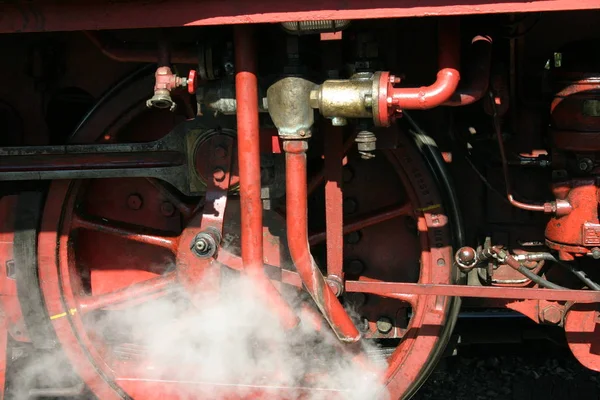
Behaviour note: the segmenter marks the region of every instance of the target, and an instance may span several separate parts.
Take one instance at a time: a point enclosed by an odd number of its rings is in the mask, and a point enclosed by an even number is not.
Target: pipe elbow
[[[460,79],[460,73],[455,68],[443,68],[438,72],[436,81],[431,86],[416,88],[394,88],[391,97],[391,101],[394,106],[399,109],[415,109],[424,110],[434,108],[449,100],[457,89]]]
[[[492,43],[492,39],[488,36],[482,36],[478,35],[472,39],[472,45],[473,59],[472,64],[474,67],[464,84],[460,85],[450,99],[443,104],[443,106],[463,106],[472,104],[480,100],[488,91],[491,69]]]

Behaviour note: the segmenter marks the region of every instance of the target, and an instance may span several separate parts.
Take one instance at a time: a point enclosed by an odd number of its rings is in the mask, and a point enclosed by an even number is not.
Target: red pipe
[[[109,58],[115,61],[122,62],[153,63],[158,61],[161,65],[165,62],[158,60],[160,51],[156,49],[143,49],[127,47],[121,45],[105,39],[99,33],[91,31],[83,31],[86,36],[101,52]],[[170,51],[170,61],[174,64],[198,64],[198,56],[194,50],[175,49]]]
[[[472,51],[473,55],[471,64],[474,68],[471,75],[469,76],[469,80],[465,84],[461,84],[448,101],[444,102],[442,106],[463,106],[472,104],[479,100],[485,95],[488,90],[491,70],[492,44],[492,39],[487,36],[478,36],[472,39]]]
[[[321,312],[330,325],[340,341],[347,342],[355,342],[360,340],[360,334],[348,314],[324,279],[309,250],[307,216],[307,166],[306,151],[309,145],[304,139],[295,141],[284,141],[283,148],[286,153],[286,186],[287,238],[290,255],[306,289],[313,299]]]
[[[236,85],[237,115],[238,162],[239,168],[241,220],[241,253],[245,272],[253,279],[253,283],[257,286],[257,293],[262,293],[266,298],[268,304],[273,307],[279,315],[285,328],[293,328],[299,323],[299,319],[280,295],[264,273],[263,248],[263,230],[261,189],[260,150],[258,108],[258,94],[256,70],[255,49],[252,28],[248,26],[236,26],[234,30],[236,73],[235,81]]]
[[[460,79],[460,74],[458,70],[460,50],[460,26],[457,19],[441,21],[438,31],[439,63],[441,68],[437,75],[437,79],[431,86],[416,88],[394,88],[393,85],[397,81],[387,80],[387,106],[397,110],[410,109],[430,109],[441,105],[450,99],[457,89]]]

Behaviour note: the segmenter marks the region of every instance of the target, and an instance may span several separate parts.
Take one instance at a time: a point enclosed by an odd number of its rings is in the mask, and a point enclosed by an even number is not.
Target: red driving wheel
[[[190,283],[180,285],[181,272],[177,270],[179,249],[190,244],[190,228],[194,228],[193,209],[199,199],[181,199],[159,183],[137,178],[121,178],[90,181],[56,181],[51,184],[44,206],[38,240],[37,266],[47,313],[63,349],[89,388],[100,398],[255,398],[268,393],[278,393],[278,397],[295,398],[312,390],[282,385],[291,382],[277,375],[278,366],[263,366],[268,373],[250,382],[225,382],[201,378],[214,372],[206,370],[206,358],[217,359],[220,350],[226,359],[232,354],[222,340],[218,346],[210,346],[212,338],[230,334],[222,331],[223,325],[238,318],[236,306],[225,309],[233,314],[210,320],[203,313],[201,349],[196,358],[183,355],[172,364],[159,365],[153,361],[153,349],[148,349],[148,338],[163,335],[166,343],[177,346],[169,335],[180,335],[187,327],[181,324],[182,318],[193,317],[199,306],[189,302]],[[442,208],[440,194],[420,155],[408,138],[401,135],[399,149],[387,151],[373,160],[364,161],[350,154],[348,166],[352,171],[343,192],[354,202],[346,218],[358,228],[346,235],[344,252],[349,268],[345,278],[352,280],[380,280],[446,284],[454,282],[448,218]],[[425,379],[445,346],[452,322],[451,299],[437,296],[411,296],[399,294],[386,298],[345,293],[346,302],[354,307],[367,342],[379,343],[375,357],[386,357],[385,386],[391,398],[409,397]],[[169,122],[148,121],[148,113],[132,118],[128,112],[128,124],[112,123],[121,130],[111,135],[112,140],[154,139],[164,133]],[[287,268],[284,255],[273,261],[273,248],[282,249],[285,241],[281,220],[274,216],[266,222],[265,256],[269,265]],[[225,221],[225,236],[235,237],[238,216],[235,198],[229,200]],[[173,318],[155,321],[163,318],[160,300],[168,297],[176,307],[167,311]],[[311,213],[312,229],[320,232],[323,220],[316,206]],[[128,321],[131,309],[143,309],[144,320]],[[375,220],[371,216],[393,208],[403,210]],[[315,239],[313,249],[317,258],[322,251],[322,240]],[[293,380],[297,387],[312,380],[304,376]],[[231,269],[226,266],[213,265],[224,277]],[[260,348],[279,348],[280,342],[265,343]],[[234,323],[230,330],[243,330],[245,325]],[[222,362],[236,370],[235,359]],[[317,191],[311,204],[322,202]],[[82,124],[81,137],[91,137]],[[333,386],[318,390],[345,390]],[[225,250],[235,254],[235,245]],[[203,288],[202,293],[219,292]],[[105,137],[105,132],[98,132],[97,138]],[[212,370],[223,367],[213,363]],[[273,337],[286,338],[277,332]]]

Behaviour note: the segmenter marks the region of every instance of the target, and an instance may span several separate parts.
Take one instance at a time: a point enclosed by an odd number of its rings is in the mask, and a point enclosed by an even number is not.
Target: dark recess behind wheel
[[[600,374],[584,368],[573,356],[565,343],[564,332],[559,327],[540,326],[525,318],[490,317],[488,312],[481,318],[465,318],[464,312],[459,319],[455,334],[461,338],[454,355],[445,357],[421,389],[413,399],[418,400],[541,400],[591,400],[600,398]]]

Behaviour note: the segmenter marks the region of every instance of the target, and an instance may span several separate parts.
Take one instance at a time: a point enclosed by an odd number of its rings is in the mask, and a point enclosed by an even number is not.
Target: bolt
[[[376,149],[376,137],[374,133],[369,131],[363,130],[358,133],[355,139],[359,153],[363,159],[370,159],[376,157],[373,153]]]
[[[170,217],[175,213],[175,209],[174,205],[170,202],[166,201],[161,204],[160,209],[162,215],[166,217]]]
[[[364,333],[369,331],[370,329],[369,322],[367,318],[365,317],[361,317],[359,323],[357,324],[360,331]]]
[[[326,278],[326,281],[330,289],[332,290],[336,297],[339,297],[343,292],[343,285],[340,278],[334,275],[331,275]]]
[[[596,259],[600,259],[600,248],[596,247],[591,249],[591,254],[592,258]]]
[[[389,333],[392,330],[393,326],[391,319],[387,317],[381,317],[377,320],[376,325],[377,329],[380,333],[385,334]]]
[[[345,237],[345,240],[347,244],[357,244],[360,240],[362,235],[361,234],[359,231],[354,231],[356,232],[352,232],[348,233]]]
[[[589,158],[583,158],[579,160],[579,162],[578,167],[581,172],[588,172],[592,170],[594,166],[594,165],[593,161]]]
[[[138,194],[132,194],[128,197],[127,201],[127,205],[130,209],[134,210],[138,210],[141,209],[143,202],[142,197]]]
[[[220,159],[222,159],[226,157],[228,152],[226,148],[220,145],[215,147],[215,156]]]
[[[217,250],[218,244],[220,240],[218,233],[214,232],[205,231],[198,234],[192,243],[191,248],[192,252],[200,258],[208,258],[212,257],[216,254]]]
[[[355,275],[359,275],[365,268],[363,262],[357,259],[355,259],[346,263],[345,270],[348,274]]]
[[[343,181],[344,183],[348,183],[351,182],[354,176],[354,172],[353,171],[350,167],[347,166],[343,168]]]
[[[390,75],[389,78],[389,83],[393,84],[397,84],[400,83],[401,79],[400,77],[397,77],[393,75]]]
[[[213,170],[213,175],[214,179],[218,182],[220,182],[224,181],[226,175],[225,171],[221,168],[218,167]]]
[[[544,322],[557,325],[558,324],[562,321],[563,314],[561,309],[556,306],[552,305],[543,309],[542,312],[541,318]]]
[[[357,201],[353,198],[346,198],[343,203],[343,207],[345,214],[351,214],[355,213],[358,209],[358,205]]]
[[[205,239],[201,238],[202,239],[197,240],[194,245],[195,250],[199,253],[204,253],[209,247],[209,245]]]
[[[459,267],[469,268],[473,266],[476,262],[476,250],[471,247],[462,247],[457,251],[456,256],[456,260]]]

